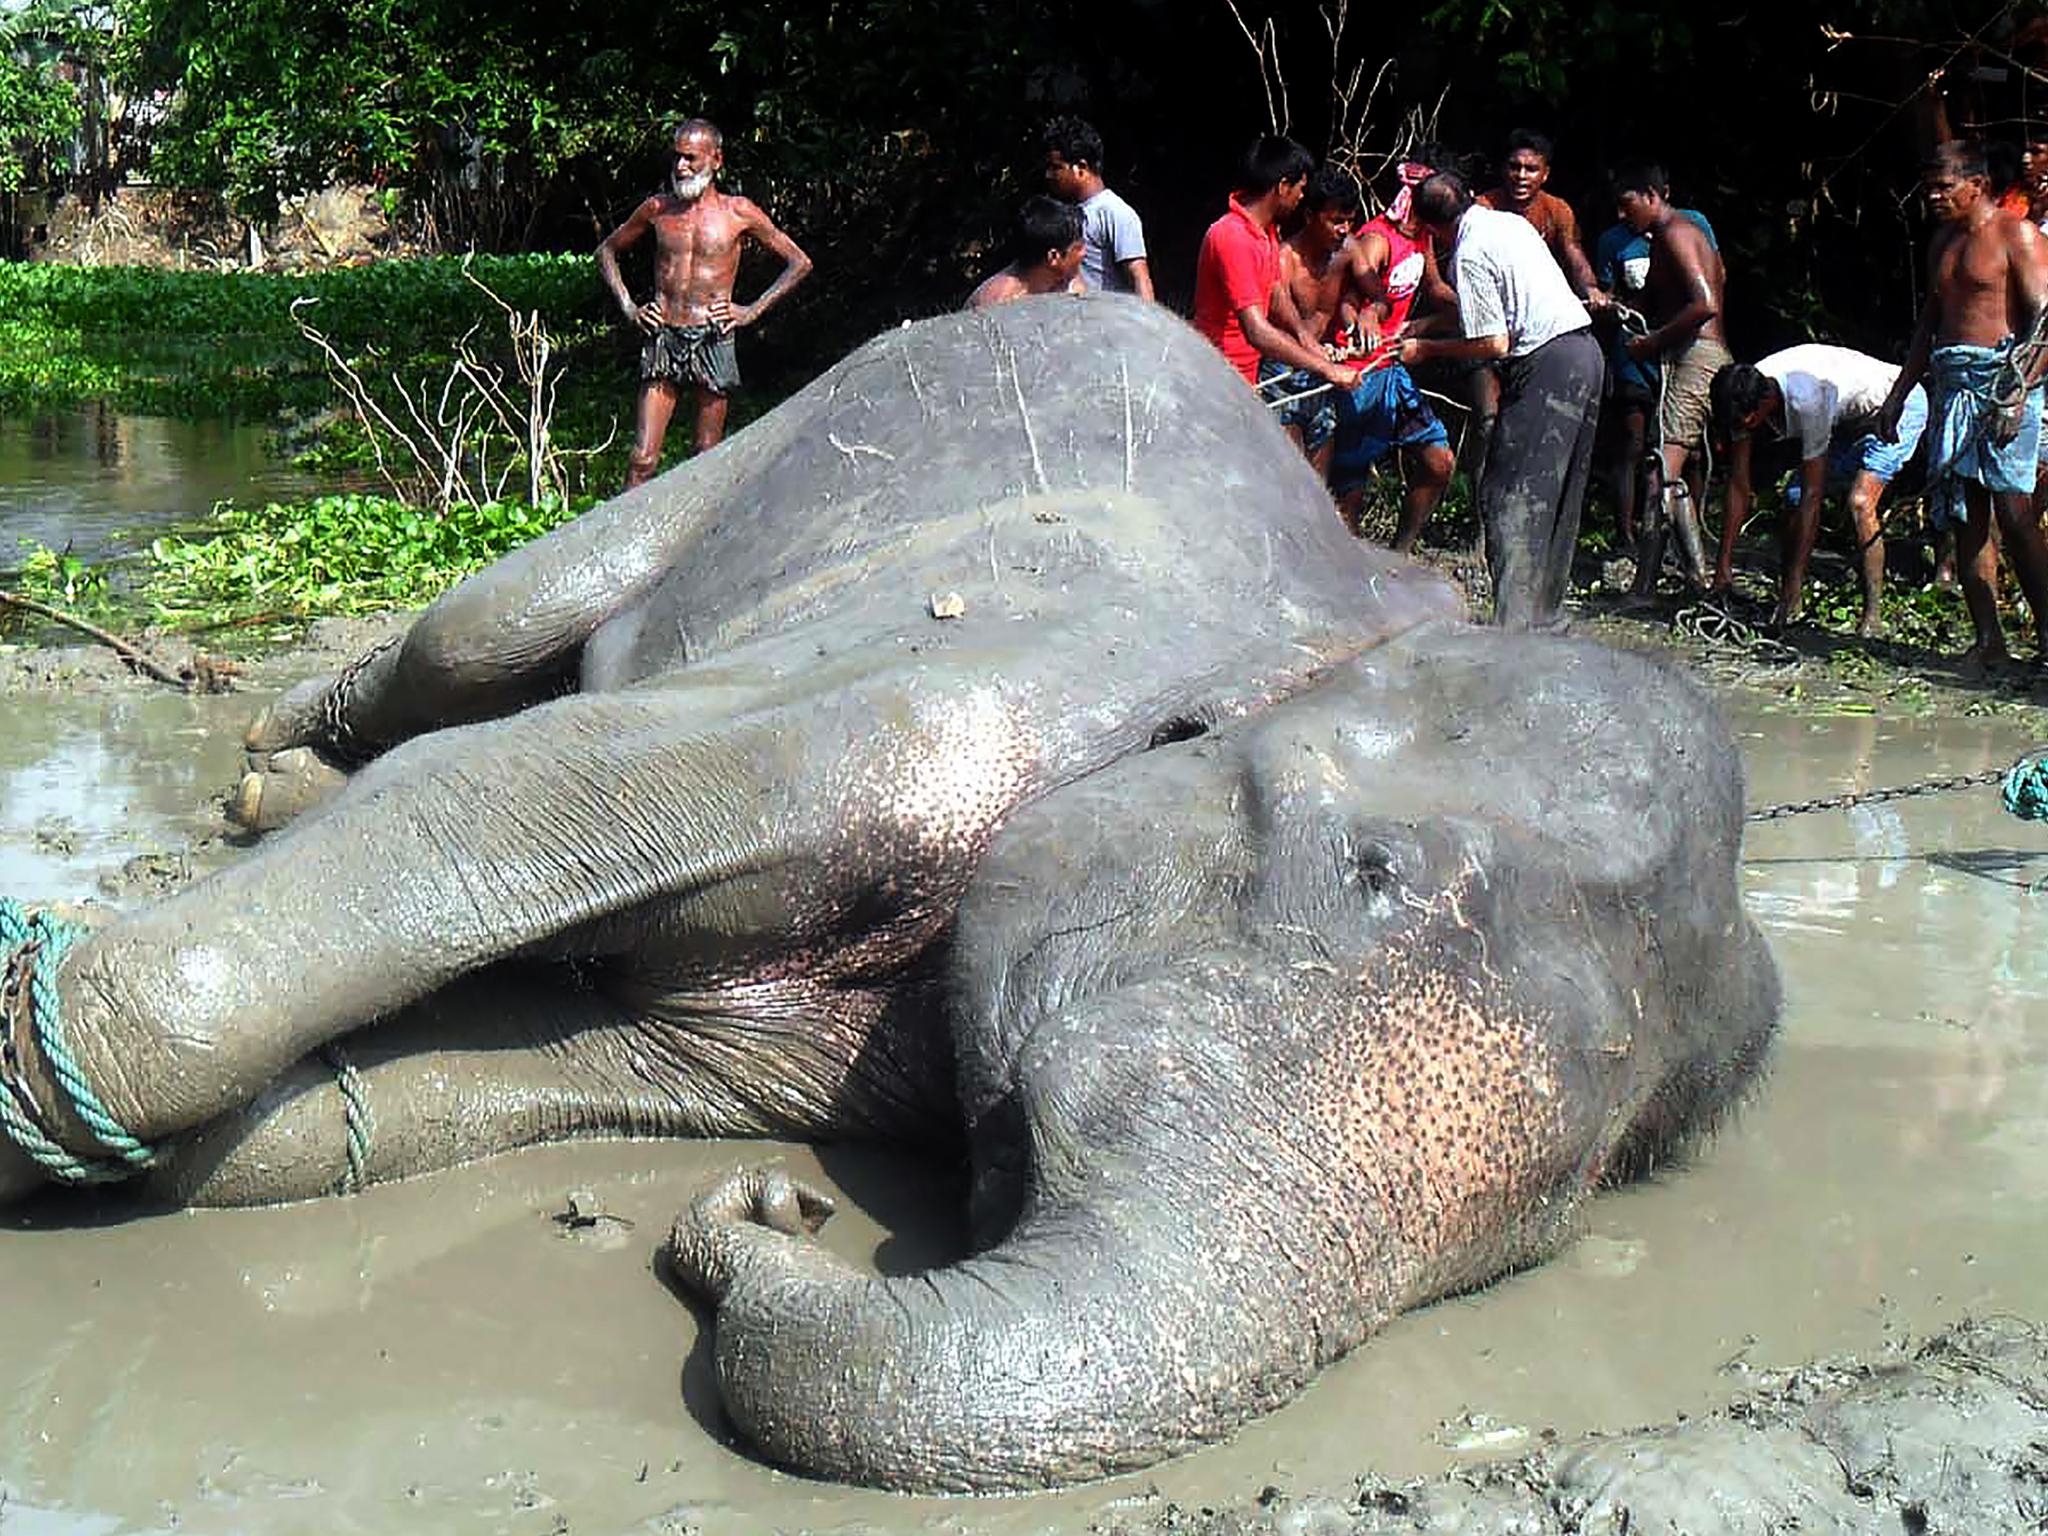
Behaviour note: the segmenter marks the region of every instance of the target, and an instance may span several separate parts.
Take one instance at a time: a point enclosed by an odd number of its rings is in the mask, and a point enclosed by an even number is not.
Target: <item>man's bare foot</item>
[[[1982,681],[2009,669],[2013,658],[2003,645],[1990,646],[1980,642],[1970,647],[1956,658],[1956,669],[1965,679]]]
[[[1882,638],[1887,632],[1887,627],[1879,612],[1867,610],[1862,616],[1857,627],[1856,633],[1859,638],[1868,639]]]

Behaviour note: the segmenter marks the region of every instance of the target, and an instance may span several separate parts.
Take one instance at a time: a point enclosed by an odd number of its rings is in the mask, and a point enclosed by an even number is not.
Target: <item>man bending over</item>
[[[1782,629],[1800,620],[1809,561],[1818,536],[1823,495],[1833,480],[1846,480],[1847,502],[1856,537],[1864,603],[1858,634],[1869,637],[1879,633],[1885,557],[1880,505],[1890,481],[1910,462],[1918,448],[1927,415],[1926,392],[1917,386],[1908,393],[1895,442],[1876,433],[1877,419],[1901,370],[1896,366],[1845,347],[1808,343],[1769,355],[1755,365],[1733,364],[1714,377],[1710,391],[1714,432],[1731,443],[1723,526],[1740,527],[1749,515],[1752,499],[1753,440],[1756,433],[1798,440],[1802,464],[1793,507],[1781,530],[1781,581],[1775,624]]]

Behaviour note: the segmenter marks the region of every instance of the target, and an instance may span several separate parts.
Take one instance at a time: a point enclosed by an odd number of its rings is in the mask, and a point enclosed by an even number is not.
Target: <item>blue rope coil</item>
[[[2003,781],[2002,795],[2005,808],[2010,813],[2025,820],[2048,821],[2048,753],[2014,765]]]
[[[23,967],[30,967],[28,985],[29,1015],[38,1050],[68,1100],[70,1109],[113,1156],[83,1159],[55,1142],[39,1124],[37,1107],[20,1080],[13,1042],[8,1039],[7,1060],[0,1064],[0,1129],[53,1178],[71,1184],[101,1183],[130,1177],[155,1165],[156,1153],[119,1124],[92,1090],[76,1060],[70,1055],[62,1032],[56,978],[60,962],[81,931],[46,911],[32,911],[11,899],[0,897],[0,972],[11,995],[19,987]]]

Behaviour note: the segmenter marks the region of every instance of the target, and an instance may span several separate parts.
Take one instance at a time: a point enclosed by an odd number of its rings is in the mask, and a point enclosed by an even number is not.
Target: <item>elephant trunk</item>
[[[1328,1360],[1354,1345],[1383,1310],[1310,1295],[1309,1275],[1266,1242],[1214,1243],[1157,1208],[1063,1210],[1029,1216],[1002,1246],[924,1275],[894,1278],[863,1273],[802,1237],[830,1205],[773,1174],[751,1173],[699,1201],[679,1222],[671,1252],[682,1278],[717,1307],[715,1359],[723,1398],[735,1426],[769,1458],[807,1474],[913,1492],[1012,1491],[1083,1482],[1143,1466],[1218,1437],[1289,1398]],[[1321,1326],[1282,1326],[1302,1306]],[[1331,1324],[1338,1311],[1361,1320],[1348,1330]]]

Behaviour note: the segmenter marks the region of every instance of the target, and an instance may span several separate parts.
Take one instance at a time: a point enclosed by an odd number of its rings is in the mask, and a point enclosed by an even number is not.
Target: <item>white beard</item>
[[[701,197],[710,187],[713,177],[711,172],[705,172],[693,177],[687,178],[677,175],[671,177],[671,187],[673,194],[685,201],[694,201]]]

